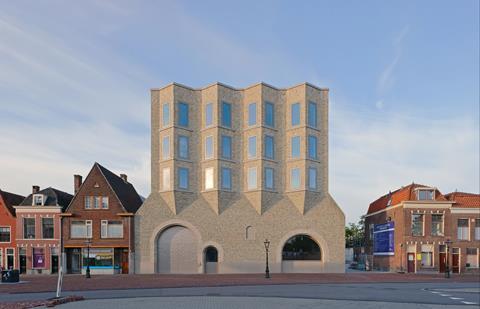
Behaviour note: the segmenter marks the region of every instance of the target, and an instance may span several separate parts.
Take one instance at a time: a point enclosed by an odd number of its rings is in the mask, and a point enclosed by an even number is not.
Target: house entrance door
[[[415,271],[415,253],[408,253],[407,256],[407,271],[410,273],[414,273]]]

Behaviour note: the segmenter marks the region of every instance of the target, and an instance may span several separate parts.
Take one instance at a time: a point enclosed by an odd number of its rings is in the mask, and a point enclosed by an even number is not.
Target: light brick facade
[[[152,193],[135,215],[136,273],[164,272],[165,265],[159,265],[167,249],[170,257],[192,254],[197,263],[182,272],[197,273],[209,272],[204,250],[211,245],[218,253],[218,261],[213,271],[222,273],[261,272],[265,269],[265,256],[264,239],[270,240],[270,264],[272,272],[344,272],[344,214],[328,192],[328,89],[321,89],[306,83],[286,89],[278,89],[262,83],[243,89],[237,89],[217,83],[201,89],[194,89],[178,84],[172,84],[160,89],[152,89],[151,117],[152,137],[151,143]],[[282,250],[285,243],[294,235],[308,235],[320,246],[321,258],[317,261],[282,261]],[[222,136],[229,136],[232,141],[232,158],[222,157]],[[274,140],[274,159],[266,158],[264,136],[271,136]],[[188,137],[188,158],[179,156],[179,135]],[[300,156],[295,158],[291,156],[291,136],[300,136]],[[179,106],[182,102],[188,105],[188,126],[180,125]],[[293,103],[300,103],[300,123],[292,127],[291,110]],[[265,123],[266,102],[273,104],[274,125],[270,126]],[[229,168],[231,172],[231,189],[222,187],[222,168]],[[308,136],[314,136],[317,142],[315,158],[308,158]],[[308,125],[308,103],[316,106],[316,126]],[[188,188],[181,188],[178,172],[180,168],[188,169]],[[265,168],[273,169],[274,188],[267,190],[265,180]],[[250,136],[256,136],[256,156],[248,157],[248,141]],[[205,139],[213,139],[213,158],[205,158]],[[247,182],[249,169],[256,169],[256,188],[249,188]],[[292,188],[290,177],[294,168],[298,168],[300,184],[298,188]],[[224,102],[231,106],[231,125],[223,123],[222,115],[227,108]],[[178,226],[187,230],[178,232],[178,242],[173,233],[167,241],[165,231]],[[256,103],[254,124],[248,125],[250,103]],[[207,103],[212,109],[212,122],[208,127],[205,122]],[[309,186],[309,169],[316,169],[315,186]],[[213,183],[211,188],[207,188],[206,181],[213,168]],[[181,241],[193,244],[188,251],[181,247]]]

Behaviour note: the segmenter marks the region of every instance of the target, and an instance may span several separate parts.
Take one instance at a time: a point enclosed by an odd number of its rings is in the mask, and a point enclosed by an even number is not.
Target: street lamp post
[[[267,239],[265,239],[264,244],[266,252],[266,265],[265,274],[265,278],[270,278],[270,273],[269,268],[268,257],[270,241]]]
[[[449,239],[448,238],[445,242],[446,248],[446,259],[445,274],[445,278],[450,278],[450,273],[449,260],[449,256],[450,244],[453,242]]]
[[[86,278],[91,278],[90,269],[90,249],[91,241],[89,238],[85,243],[87,246],[87,263],[86,274]]]
[[[403,273],[404,273],[403,266],[403,249],[404,245],[402,242],[400,245],[401,260],[400,261],[400,272]]]

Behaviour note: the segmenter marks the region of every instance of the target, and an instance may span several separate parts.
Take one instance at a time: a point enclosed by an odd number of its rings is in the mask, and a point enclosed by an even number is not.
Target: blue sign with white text
[[[386,222],[388,223],[374,225],[374,232],[373,230],[374,238],[374,255],[394,255],[394,222]]]

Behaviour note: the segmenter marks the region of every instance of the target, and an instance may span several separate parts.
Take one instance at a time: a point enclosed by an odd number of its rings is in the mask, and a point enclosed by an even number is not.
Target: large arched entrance
[[[284,244],[282,251],[282,272],[319,272],[322,268],[322,253],[319,245],[311,236],[304,234],[300,234],[290,237]]]
[[[172,226],[162,231],[157,240],[157,273],[198,273],[197,262],[197,241],[192,231],[185,227],[177,225],[176,226]]]
[[[217,273],[218,271],[218,252],[216,248],[212,246],[208,246],[204,251],[205,271],[205,273]]]

